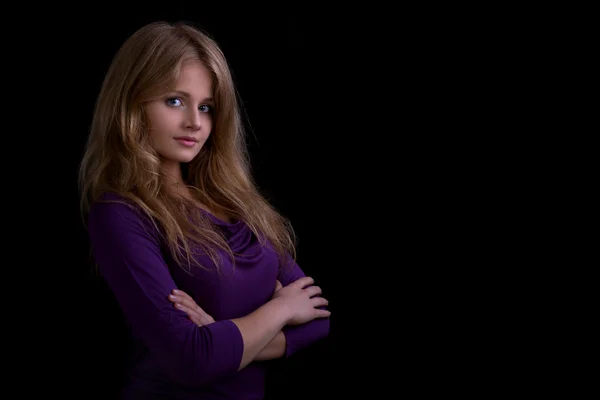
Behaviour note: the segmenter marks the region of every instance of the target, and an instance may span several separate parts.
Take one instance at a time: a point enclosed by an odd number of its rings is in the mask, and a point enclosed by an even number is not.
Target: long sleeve
[[[170,274],[160,250],[158,233],[148,218],[128,205],[115,203],[95,203],[90,213],[88,224],[92,251],[101,273],[109,285],[134,333],[151,351],[156,353],[164,363],[165,370],[175,382],[188,386],[199,386],[221,377],[236,373],[241,361],[243,350],[242,336],[235,324],[228,320],[219,321],[200,328],[188,319],[185,313],[174,308],[167,297],[176,286]]]
[[[305,324],[292,326],[285,326],[282,330],[286,338],[286,348],[285,357],[288,358],[297,352],[320,340],[325,338],[329,335],[330,327],[330,318],[317,318]],[[278,278],[282,285],[286,286],[306,275],[295,261],[294,262],[289,256],[288,261],[292,265],[287,265],[281,269]]]

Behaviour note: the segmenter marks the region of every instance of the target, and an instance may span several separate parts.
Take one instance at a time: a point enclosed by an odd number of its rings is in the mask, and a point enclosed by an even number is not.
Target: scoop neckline
[[[229,222],[225,221],[220,218],[217,217],[207,210],[203,208],[198,206],[199,209],[206,214],[211,218],[221,225],[232,226],[234,226],[240,223],[240,220],[234,220],[234,222]]]

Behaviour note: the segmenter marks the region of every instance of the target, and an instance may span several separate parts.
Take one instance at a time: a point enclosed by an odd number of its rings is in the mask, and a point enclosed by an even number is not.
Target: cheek
[[[212,115],[208,115],[206,119],[205,118],[204,126],[203,128],[207,131],[209,135],[212,131],[214,127],[215,123],[214,118]]]
[[[163,115],[153,119],[150,122],[150,128],[149,135],[152,140],[159,140],[165,137],[170,136],[173,131],[172,122],[168,115]]]

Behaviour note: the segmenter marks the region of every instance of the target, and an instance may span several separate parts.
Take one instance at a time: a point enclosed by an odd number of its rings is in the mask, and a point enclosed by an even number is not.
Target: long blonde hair
[[[196,200],[211,210],[220,211],[245,223],[264,244],[266,239],[270,241],[282,261],[296,258],[296,238],[289,220],[282,216],[260,193],[252,177],[237,93],[228,64],[218,45],[209,35],[189,24],[180,23],[154,22],[143,27],[130,36],[118,51],[106,75],[96,103],[89,136],[79,173],[79,186],[81,194],[81,209],[85,219],[93,203],[99,201],[105,193],[115,193],[139,206],[156,225],[164,236],[174,258],[182,265],[195,263],[191,248],[199,245],[219,267],[217,247],[234,256],[223,236],[202,213],[189,211],[197,210],[194,202],[168,190],[160,166],[160,158],[149,144],[145,103],[172,89],[183,63],[191,59],[201,61],[212,74],[214,86],[214,108],[212,132],[198,155],[187,167],[187,182]]]

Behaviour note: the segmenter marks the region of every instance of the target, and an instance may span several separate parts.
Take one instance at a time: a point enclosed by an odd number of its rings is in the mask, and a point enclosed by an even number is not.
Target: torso
[[[233,218],[232,218],[225,214],[220,212],[217,212],[210,210],[207,209],[207,211],[219,219],[226,222],[230,224],[234,222]]]
[[[236,221],[230,216],[220,211],[215,210],[208,207],[200,202],[192,196],[189,192],[190,191],[186,191],[185,196],[192,201],[200,208],[206,211],[214,216],[219,219],[230,224],[234,222]]]
[[[219,252],[222,257],[218,271],[210,258],[200,249],[194,248],[195,256],[208,270],[189,265],[179,265],[172,257],[165,243],[162,244],[163,255],[172,277],[177,287],[185,292],[207,313],[217,321],[238,318],[248,315],[270,300],[279,272],[279,260],[270,242],[263,246],[255,235],[242,221],[225,222],[232,219],[222,213],[211,213],[206,207],[201,206],[216,223],[235,255],[235,265],[225,252]],[[174,392],[180,391],[185,392],[180,398],[202,398],[213,399],[240,398],[240,393],[248,393],[248,398],[264,398],[265,363],[252,363],[236,374],[221,379],[201,387],[185,388],[172,384],[159,368],[161,361],[152,353],[147,352],[144,359],[139,360],[133,375],[145,377],[144,384],[157,383],[158,387],[155,391]]]
[[[230,224],[234,222],[235,222],[234,219],[227,215],[219,211],[212,210],[204,205],[198,202],[194,202],[198,205],[197,206],[205,210],[217,218],[221,220]]]

